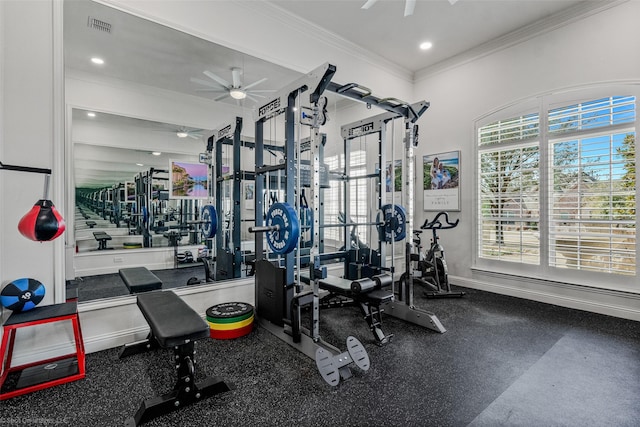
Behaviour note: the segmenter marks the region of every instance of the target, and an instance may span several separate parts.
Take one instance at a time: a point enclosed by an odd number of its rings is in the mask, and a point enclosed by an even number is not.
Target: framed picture
[[[394,160],[394,167],[392,167],[392,163],[390,161],[386,163],[385,182],[386,190],[388,193],[393,192],[402,192],[402,160]],[[394,174],[393,180],[392,178],[392,174]]]
[[[136,201],[136,191],[135,182],[127,181],[126,183],[125,181],[126,197],[126,201],[130,203],[132,203]]]
[[[255,182],[243,182],[243,196],[244,208],[248,210],[254,210],[255,186]]]
[[[169,199],[200,199],[207,198],[209,190],[208,173],[208,166],[205,164],[170,160]]]
[[[448,152],[423,156],[423,177],[424,211],[460,211],[460,151],[452,151]]]

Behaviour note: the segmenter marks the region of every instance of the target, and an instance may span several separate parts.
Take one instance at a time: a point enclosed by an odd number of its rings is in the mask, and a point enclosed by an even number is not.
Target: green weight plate
[[[253,311],[249,312],[249,313],[234,317],[228,318],[215,318],[207,316],[206,320],[211,323],[220,324],[232,323],[241,321],[247,319],[253,315]]]

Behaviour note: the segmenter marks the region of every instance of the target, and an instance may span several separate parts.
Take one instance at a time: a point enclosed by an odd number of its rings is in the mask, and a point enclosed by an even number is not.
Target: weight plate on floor
[[[247,303],[241,302],[230,302],[218,304],[210,307],[206,310],[207,321],[218,322],[218,320],[231,319],[246,316],[239,320],[243,320],[251,316],[254,310],[253,306]],[[239,321],[237,320],[231,320],[234,321]]]
[[[253,329],[253,323],[252,323],[242,328],[231,330],[220,330],[210,329],[210,337],[216,339],[232,339],[241,337],[249,334]]]
[[[253,316],[254,312],[252,310],[251,312],[241,315],[233,317],[227,318],[216,318],[207,316],[206,319],[208,322],[218,324],[223,324],[239,322],[247,319]]]
[[[254,315],[248,318],[241,321],[230,323],[218,323],[208,322],[210,329],[213,329],[221,331],[226,331],[240,329],[245,327],[250,324],[254,322]]]

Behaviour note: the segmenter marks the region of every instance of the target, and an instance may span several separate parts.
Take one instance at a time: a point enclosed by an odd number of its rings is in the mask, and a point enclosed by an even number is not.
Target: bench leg
[[[382,317],[381,315],[383,310],[378,306],[374,306],[365,302],[359,301],[358,305],[376,340],[377,344],[381,346],[391,341],[393,334],[385,335],[381,328],[382,322]]]
[[[119,357],[121,359],[128,356],[145,352],[150,350],[159,348],[157,341],[150,332],[146,339],[130,343],[125,344],[121,350]]]
[[[194,341],[174,348],[177,376],[177,382],[172,392],[161,396],[148,399],[143,402],[133,418],[127,419],[127,426],[137,426],[158,416],[171,412],[195,402],[211,396],[232,390],[232,386],[218,377],[208,377],[197,383],[195,381]]]

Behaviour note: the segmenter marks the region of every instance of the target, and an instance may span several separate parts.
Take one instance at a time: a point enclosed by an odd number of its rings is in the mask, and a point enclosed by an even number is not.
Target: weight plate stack
[[[254,315],[254,308],[249,304],[241,302],[230,302],[216,305],[209,307],[206,311],[206,320],[209,325],[211,338],[218,339],[232,339],[244,336],[250,333],[253,329]]]

